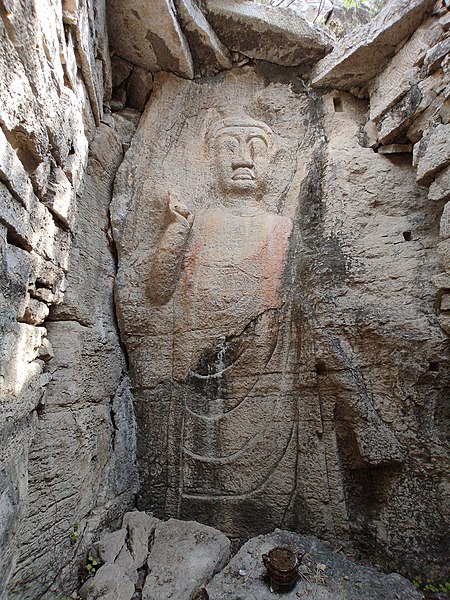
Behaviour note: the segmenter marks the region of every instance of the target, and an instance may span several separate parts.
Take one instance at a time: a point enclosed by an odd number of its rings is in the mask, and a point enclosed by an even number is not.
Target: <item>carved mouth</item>
[[[247,180],[251,181],[254,179],[254,175],[252,171],[251,170],[247,168],[241,167],[242,168],[238,168],[233,172],[232,179],[234,181],[240,181],[238,180],[247,181]]]

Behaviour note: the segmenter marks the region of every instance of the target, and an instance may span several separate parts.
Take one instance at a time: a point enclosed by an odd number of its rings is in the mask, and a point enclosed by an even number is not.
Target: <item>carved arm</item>
[[[180,276],[184,255],[194,220],[194,216],[186,206],[174,200],[169,193],[164,229],[154,256],[148,276],[144,279],[147,299],[153,304],[160,306],[166,304],[173,294]]]

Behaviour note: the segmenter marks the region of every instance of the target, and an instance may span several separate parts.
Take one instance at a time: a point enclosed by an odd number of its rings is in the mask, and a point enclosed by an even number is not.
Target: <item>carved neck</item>
[[[267,212],[261,200],[255,198],[253,194],[242,194],[236,195],[229,194],[221,197],[219,205],[226,211],[238,216],[255,216],[263,214]]]

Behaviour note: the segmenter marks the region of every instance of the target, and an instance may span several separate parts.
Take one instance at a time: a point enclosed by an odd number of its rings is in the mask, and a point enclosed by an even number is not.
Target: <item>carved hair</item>
[[[210,142],[222,134],[224,130],[231,128],[254,128],[262,130],[264,133],[267,141],[268,149],[272,149],[274,145],[274,134],[270,127],[263,122],[252,119],[250,117],[244,116],[245,117],[223,119],[214,123],[209,129],[206,137]]]

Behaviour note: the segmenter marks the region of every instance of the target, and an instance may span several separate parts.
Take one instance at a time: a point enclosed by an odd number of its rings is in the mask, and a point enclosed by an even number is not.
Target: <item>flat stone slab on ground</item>
[[[276,529],[273,533],[256,537],[247,542],[221,573],[216,576],[206,588],[209,594],[210,600],[273,600],[278,597],[284,600],[297,600],[301,598],[319,600],[420,600],[423,596],[416,591],[412,583],[397,574],[386,575],[373,567],[356,564],[341,554],[334,552],[323,543],[316,538]],[[266,572],[261,556],[276,546],[288,547],[301,554],[305,553],[300,567],[301,577],[292,591],[279,596],[272,594],[264,578]]]
[[[171,519],[156,526],[154,543],[147,563],[149,571],[144,587],[142,596],[142,600],[188,600],[193,592],[210,580],[214,574],[224,567],[230,557],[230,540],[218,530],[192,521],[184,521]]]
[[[97,572],[93,578],[88,580],[79,590],[80,597],[84,600],[131,600],[135,590],[135,586],[121,569],[117,566],[113,564],[104,564]]]

